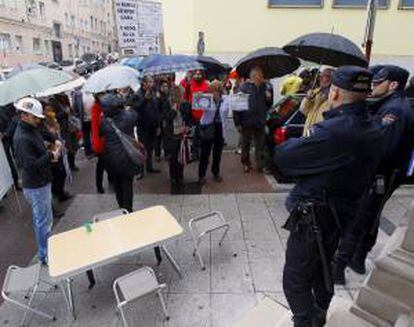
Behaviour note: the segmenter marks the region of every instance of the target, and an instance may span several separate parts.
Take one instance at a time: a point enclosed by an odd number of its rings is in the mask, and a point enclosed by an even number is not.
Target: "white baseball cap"
[[[34,115],[34,116],[42,119],[46,117],[43,114],[43,109],[42,105],[38,100],[33,98],[28,97],[26,98],[21,99],[16,103],[14,105],[17,110],[25,112]]]

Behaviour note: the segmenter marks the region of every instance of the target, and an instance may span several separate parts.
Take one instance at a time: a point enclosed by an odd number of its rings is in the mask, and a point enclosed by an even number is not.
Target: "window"
[[[70,58],[73,58],[73,46],[72,44],[68,44],[68,53]]]
[[[323,5],[323,0],[269,0],[269,7],[322,7]]]
[[[39,13],[40,17],[42,20],[45,19],[45,6],[44,2],[39,2]]]
[[[23,53],[23,40],[22,36],[18,35],[15,35],[15,52],[18,53]]]
[[[45,54],[48,54],[50,51],[50,45],[49,40],[45,40],[44,42],[45,50]]]
[[[75,26],[75,16],[73,15],[71,15],[71,27],[74,28]]]
[[[83,19],[80,19],[80,30],[83,30],[84,28],[83,23]]]
[[[333,7],[341,7],[360,8],[366,8],[368,1],[369,0],[333,0]],[[381,8],[387,8],[388,6],[388,0],[378,0],[379,6]]]
[[[400,9],[414,9],[414,0],[400,0],[400,4],[399,5]]]
[[[40,38],[33,38],[33,53],[36,54],[41,54],[41,43]]]
[[[94,24],[94,21],[93,16],[90,16],[90,29],[93,30],[94,29],[94,25],[93,27]]]
[[[0,33],[0,51],[5,52],[10,52],[11,49],[10,34]]]
[[[54,35],[56,38],[61,38],[61,25],[58,23],[53,23],[53,27]]]
[[[69,17],[68,13],[65,13],[65,26],[68,27],[69,25]]]

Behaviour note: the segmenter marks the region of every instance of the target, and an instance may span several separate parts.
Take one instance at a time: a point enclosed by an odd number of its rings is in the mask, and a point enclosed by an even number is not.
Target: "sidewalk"
[[[166,290],[167,305],[171,318],[170,322],[163,322],[161,309],[153,296],[138,301],[131,305],[128,315],[132,326],[223,327],[232,326],[244,313],[255,305],[257,300],[266,295],[286,305],[282,287],[282,270],[287,232],[280,228],[287,216],[284,204],[287,193],[249,193],[241,194],[230,193],[226,194],[179,195],[175,196],[164,194],[136,194],[134,205],[136,210],[157,204],[164,204],[187,230],[189,219],[195,215],[214,210],[222,211],[231,226],[229,237],[220,249],[217,243],[219,235],[214,235],[201,246],[207,269],[202,272],[198,263],[191,254],[192,246],[188,233],[170,245],[170,250],[181,266],[185,276],[181,281],[166,260],[157,268],[152,250],[119,260],[116,264],[111,264],[96,270],[97,286],[91,291],[87,290],[86,275],[77,276],[74,280],[75,302],[78,312],[78,320],[71,321],[60,293],[54,290],[43,290],[36,299],[37,306],[57,316],[58,321],[52,324],[41,318],[32,319],[30,326],[122,326],[119,315],[116,314],[112,283],[115,278],[146,265],[153,267],[157,274],[160,282],[165,282],[168,286]],[[95,213],[109,210],[116,207],[113,194],[79,194],[73,201],[66,214],[55,228],[56,233],[80,226]],[[383,212],[387,226],[397,225],[403,218],[409,204],[414,198],[413,189],[402,189],[390,200]],[[335,289],[337,296],[346,299],[353,299],[365,277],[348,272],[349,286]],[[0,324],[12,326],[16,326],[22,313],[8,304],[3,304],[0,308]],[[378,243],[370,258],[374,258],[388,238],[387,234],[381,231]],[[233,253],[237,253],[237,257],[233,257]],[[372,268],[371,261],[368,268]]]

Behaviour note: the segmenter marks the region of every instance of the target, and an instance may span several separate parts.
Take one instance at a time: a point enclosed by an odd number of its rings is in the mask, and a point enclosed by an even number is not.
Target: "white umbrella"
[[[66,83],[64,83],[48,89],[48,90],[36,94],[36,97],[47,97],[53,95],[58,94],[75,89],[81,87],[85,84],[86,80],[84,77],[78,76],[72,80]]]
[[[130,67],[124,66],[117,64],[113,64],[92,74],[83,87],[83,91],[93,93],[98,93],[105,92],[111,90],[125,88],[127,87],[136,88],[139,83],[138,72]]]

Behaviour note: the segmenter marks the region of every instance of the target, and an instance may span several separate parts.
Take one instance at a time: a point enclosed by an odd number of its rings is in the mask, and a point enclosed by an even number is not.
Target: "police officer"
[[[326,318],[326,313],[333,295],[333,286],[330,264],[337,246],[341,231],[352,218],[363,191],[369,185],[370,173],[376,166],[377,156],[380,145],[380,136],[368,113],[366,99],[370,91],[372,75],[368,70],[354,66],[342,66],[334,73],[328,98],[330,109],[324,113],[324,121],[312,126],[309,136],[296,139],[290,139],[278,148],[274,157],[275,163],[284,175],[298,178],[298,182],[288,197],[286,205],[290,215],[284,227],[291,232],[287,243],[286,260],[283,276],[283,285],[285,294],[292,312],[295,327],[310,326],[324,326]]]
[[[335,260],[334,278],[336,284],[345,284],[345,276],[344,272],[347,265],[356,272],[360,274],[365,274],[365,261],[368,254],[376,243],[381,213],[386,202],[395,190],[404,182],[413,147],[414,125],[414,112],[411,107],[404,91],[409,75],[408,71],[398,66],[386,65],[374,75],[372,97],[377,99],[371,106],[370,110],[379,124],[384,146],[382,159],[372,186],[368,191],[364,198],[359,215],[354,226],[347,231],[341,241]]]

